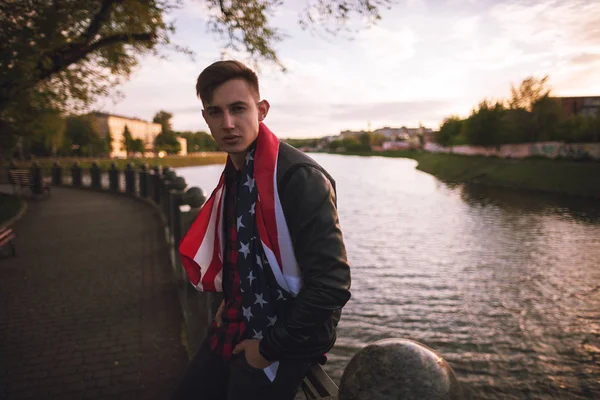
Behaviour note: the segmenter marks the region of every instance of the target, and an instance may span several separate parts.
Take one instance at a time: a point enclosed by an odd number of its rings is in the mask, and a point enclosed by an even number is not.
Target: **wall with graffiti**
[[[445,147],[435,143],[426,143],[424,149],[431,152],[460,154],[465,155],[494,156],[502,158],[515,158],[538,157],[553,158],[580,159],[591,159],[600,160],[600,143],[574,143],[552,142],[539,142],[537,143],[512,144],[495,147],[467,146],[469,145]]]

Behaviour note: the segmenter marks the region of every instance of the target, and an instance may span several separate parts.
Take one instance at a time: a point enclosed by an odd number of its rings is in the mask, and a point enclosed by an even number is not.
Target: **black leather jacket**
[[[285,318],[279,320],[267,333],[260,343],[259,349],[262,355],[269,360],[302,359],[316,360],[333,347],[336,339],[335,329],[339,321],[342,308],[350,298],[350,272],[337,213],[335,182],[323,168],[307,155],[282,142],[279,150],[277,174],[278,192],[290,234],[294,250],[302,275],[302,286],[296,298],[289,303]]]

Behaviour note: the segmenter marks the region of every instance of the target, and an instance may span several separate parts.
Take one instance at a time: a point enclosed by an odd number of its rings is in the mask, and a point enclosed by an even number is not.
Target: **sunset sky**
[[[263,62],[259,75],[262,97],[268,99],[272,107],[265,123],[280,137],[314,137],[337,134],[342,130],[424,125],[435,129],[449,115],[467,116],[479,100],[507,98],[511,84],[518,84],[528,76],[549,76],[554,95],[569,96],[600,95],[600,0],[397,0],[390,10],[382,10],[382,19],[375,27],[360,29],[366,25],[357,18],[348,24],[356,33],[330,36],[317,27],[315,32],[302,31],[298,24],[298,15],[305,5],[305,0],[287,0],[271,21],[289,36],[275,47],[288,72],[283,73],[275,66]],[[206,11],[201,0],[186,0],[184,7],[172,14],[177,30],[173,42],[191,48],[196,54],[194,60],[180,54],[170,53],[169,60],[147,58],[133,75],[131,80],[121,88],[125,98],[117,102],[107,99],[100,102],[98,108],[107,112],[150,120],[157,111],[164,109],[174,114],[173,125],[176,130],[209,130],[201,117],[201,104],[195,95],[195,81],[202,69],[220,58],[224,42],[206,30]],[[243,55],[229,53],[227,57],[246,61]]]

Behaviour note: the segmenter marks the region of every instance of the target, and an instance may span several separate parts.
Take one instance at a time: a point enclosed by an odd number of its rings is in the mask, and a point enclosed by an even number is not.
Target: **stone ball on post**
[[[184,177],[175,177],[171,182],[169,185],[169,188],[174,190],[183,191],[187,186],[187,184]]]
[[[176,172],[177,171],[172,170],[168,170],[163,174],[164,180],[168,181],[172,181],[173,180],[177,177]]]
[[[463,399],[463,393],[459,383],[452,369],[443,358],[431,349],[415,341],[403,339],[385,339],[368,345],[355,354],[345,369],[341,379],[338,400],[345,400],[456,400]]]
[[[193,208],[197,208],[203,205],[206,200],[206,197],[202,190],[198,187],[190,187],[182,196],[182,203],[188,205]]]

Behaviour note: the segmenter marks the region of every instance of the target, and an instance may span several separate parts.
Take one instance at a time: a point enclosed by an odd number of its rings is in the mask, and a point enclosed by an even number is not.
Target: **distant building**
[[[99,112],[94,112],[90,114],[94,118],[101,135],[105,137],[109,132],[112,138],[112,150],[110,154],[111,157],[124,158],[127,156],[123,143],[123,135],[126,125],[133,139],[141,139],[144,144],[145,155],[154,155],[154,141],[156,137],[161,131],[161,125],[156,123],[148,122],[140,119],[121,116]],[[184,147],[182,144],[182,151]],[[187,152],[187,145],[185,147]]]
[[[580,115],[585,116],[592,117],[596,116],[600,114],[600,96],[595,96],[591,97],[556,97],[568,117],[573,116]]]
[[[404,132],[403,133],[403,128],[397,128],[383,127],[372,132],[375,134],[380,134],[388,138],[399,138]]]

